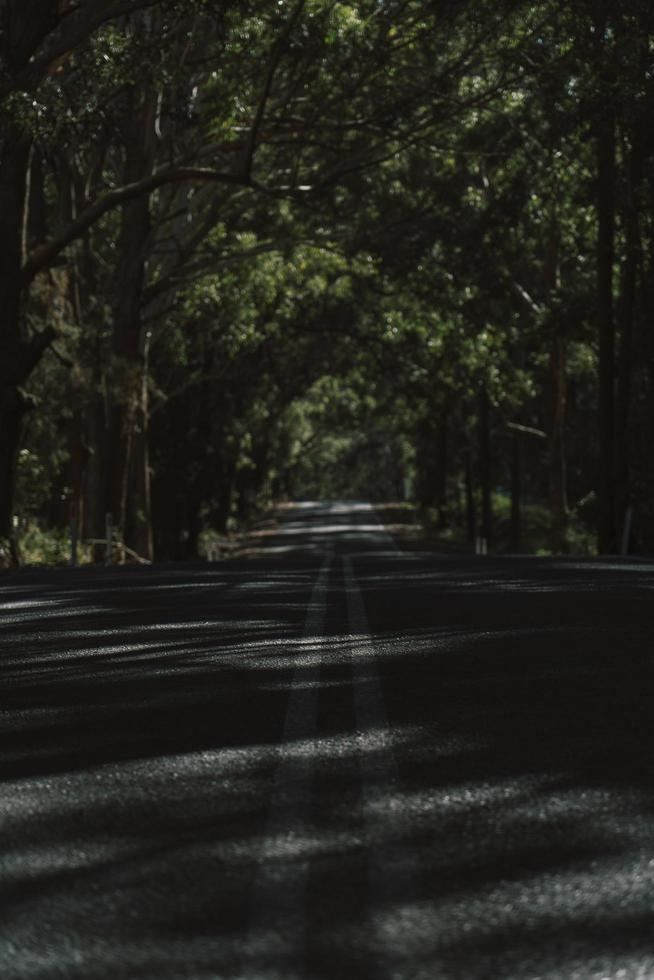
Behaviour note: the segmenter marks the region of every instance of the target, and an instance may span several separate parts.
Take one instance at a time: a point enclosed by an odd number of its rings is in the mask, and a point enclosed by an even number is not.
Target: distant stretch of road
[[[644,560],[501,558],[399,552],[367,503],[335,502],[292,506],[261,558],[210,563],[19,572],[0,576],[1,838],[0,977],[4,980],[182,980],[549,980],[654,978],[654,564]]]

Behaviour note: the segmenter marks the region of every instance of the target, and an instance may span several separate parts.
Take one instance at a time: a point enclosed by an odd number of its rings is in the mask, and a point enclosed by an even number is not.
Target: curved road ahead
[[[0,576],[2,891],[0,975],[4,980],[116,980],[120,978],[233,980],[480,980],[654,977],[653,564],[645,561],[456,557],[398,552],[366,504],[339,503],[291,507],[262,559],[143,568],[28,571]]]

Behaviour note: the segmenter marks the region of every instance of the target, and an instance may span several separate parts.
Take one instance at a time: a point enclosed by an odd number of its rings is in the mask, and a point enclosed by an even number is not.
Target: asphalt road
[[[28,571],[0,576],[2,897],[0,960],[1,980],[171,978],[274,980],[446,980],[654,978],[654,745],[652,640],[654,564],[644,561],[469,557],[398,553],[366,504],[322,504],[293,508],[263,559],[146,568]]]

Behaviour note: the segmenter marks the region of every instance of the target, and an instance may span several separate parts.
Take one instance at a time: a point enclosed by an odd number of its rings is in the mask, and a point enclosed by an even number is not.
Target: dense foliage
[[[206,534],[242,524],[273,498],[346,496],[415,500],[444,533],[514,549],[534,546],[530,519],[543,528],[548,549],[654,550],[654,134],[654,9],[644,0],[525,3],[452,0],[227,0],[219,5],[199,0],[6,0],[0,16],[0,547],[5,562],[38,556],[62,560],[71,516],[78,524],[84,556],[98,559],[109,513],[119,542],[142,558],[195,556]]]

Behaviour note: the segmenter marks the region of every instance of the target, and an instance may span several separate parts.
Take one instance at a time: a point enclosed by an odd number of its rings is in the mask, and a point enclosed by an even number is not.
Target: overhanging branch
[[[34,55],[27,65],[0,86],[0,100],[18,90],[29,91],[37,87],[52,64],[62,58],[81,44],[103,24],[120,16],[126,15],[145,8],[157,5],[162,0],[116,0],[108,2],[93,3],[66,15],[55,29],[48,45],[41,53]]]
[[[165,167],[137,181],[107,191],[90,204],[57,235],[49,241],[37,247],[27,259],[21,271],[22,286],[27,286],[37,274],[49,266],[68,245],[79,237],[108,211],[132,199],[151,192],[161,186],[176,181],[205,181],[223,184],[227,186],[255,186],[245,175],[202,168],[186,167]]]

